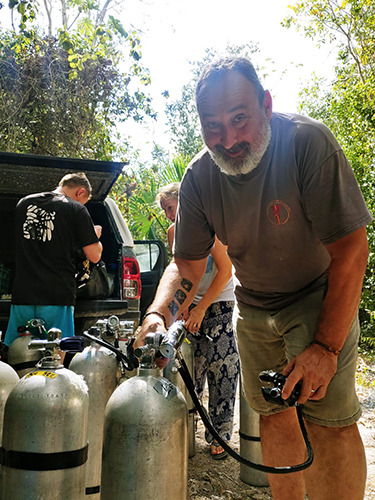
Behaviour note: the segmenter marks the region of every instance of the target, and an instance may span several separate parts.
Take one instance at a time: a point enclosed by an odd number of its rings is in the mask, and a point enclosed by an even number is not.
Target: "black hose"
[[[113,345],[106,341],[102,339],[100,339],[87,333],[88,332],[83,332],[83,336],[100,345],[110,350],[116,354],[117,358],[121,360],[126,370],[131,371],[135,368],[133,364],[130,360],[120,349],[113,346]]]
[[[206,411],[202,406],[196,394],[193,382],[186,364],[182,356],[179,356],[180,366],[178,370],[186,386],[194,404],[206,428],[229,455],[233,457],[234,459],[247,466],[265,473],[280,474],[284,474],[302,471],[310,466],[313,461],[313,451],[308,437],[306,428],[304,423],[300,406],[296,404],[297,415],[303,438],[306,446],[308,457],[306,461],[300,464],[291,466],[277,467],[266,466],[266,465],[255,463],[246,459],[233,450],[220,436],[214,427]]]
[[[300,406],[296,405],[297,415],[303,438],[306,446],[308,457],[306,461],[300,464],[292,466],[276,467],[267,466],[262,464],[258,464],[246,459],[233,450],[221,437],[216,430],[205,410],[202,406],[195,392],[194,384],[191,377],[183,356],[179,353],[178,358],[180,362],[178,370],[186,386],[194,404],[205,426],[217,441],[224,449],[228,454],[241,463],[247,466],[265,473],[284,474],[301,471],[309,467],[313,461],[313,452],[304,423]],[[135,367],[128,357],[119,349],[102,339],[96,337],[84,332],[83,335],[87,338],[107,348],[120,357],[128,371],[132,371]],[[132,345],[127,347],[132,351]]]

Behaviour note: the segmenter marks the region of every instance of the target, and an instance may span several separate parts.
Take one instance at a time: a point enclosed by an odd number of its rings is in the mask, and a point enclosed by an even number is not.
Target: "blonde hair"
[[[180,187],[180,183],[179,182],[176,182],[169,184],[162,187],[159,191],[155,199],[157,203],[161,204],[161,202],[169,199],[178,200],[178,196]]]
[[[81,172],[67,174],[59,181],[59,187],[63,188],[65,186],[69,188],[79,187],[83,187],[87,192],[89,199],[91,198],[92,192],[92,188],[90,183],[85,173]]]

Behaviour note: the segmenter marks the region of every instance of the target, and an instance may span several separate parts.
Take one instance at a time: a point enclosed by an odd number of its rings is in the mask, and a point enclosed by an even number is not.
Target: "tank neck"
[[[150,367],[140,366],[139,368],[138,375],[141,376],[154,376],[156,377],[161,376],[161,370],[157,367]]]
[[[58,358],[48,357],[42,358],[38,364],[37,366],[38,366],[43,369],[50,369],[50,370],[63,368],[63,364],[61,362],[60,356],[56,357]]]

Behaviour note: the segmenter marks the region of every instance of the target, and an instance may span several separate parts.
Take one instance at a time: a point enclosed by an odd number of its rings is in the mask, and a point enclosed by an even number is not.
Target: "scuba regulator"
[[[182,343],[186,337],[187,331],[182,321],[175,321],[166,332],[151,332],[145,336],[145,345],[133,349],[134,339],[128,343],[126,354],[121,351],[108,342],[84,332],[84,336],[106,347],[116,353],[122,359],[126,370],[131,371],[139,366],[139,359],[147,357],[158,358],[176,359],[178,370],[186,386],[197,411],[207,429],[230,456],[241,463],[256,470],[267,473],[284,474],[301,471],[309,467],[313,460],[313,453],[304,422],[301,409],[297,402],[301,386],[301,381],[296,385],[290,397],[286,400],[282,399],[281,395],[286,379],[284,375],[271,371],[262,371],[259,376],[261,381],[267,384],[262,390],[263,397],[268,401],[286,407],[296,407],[298,420],[307,451],[307,460],[301,464],[282,467],[273,467],[253,462],[244,458],[236,452],[223,440],[214,427],[206,411],[202,406],[195,392],[194,384],[180,349]]]

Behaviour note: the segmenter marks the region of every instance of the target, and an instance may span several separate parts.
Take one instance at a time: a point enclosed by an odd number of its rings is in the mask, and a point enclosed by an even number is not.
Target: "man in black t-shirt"
[[[91,196],[91,186],[84,172],[64,175],[55,191],[29,195],[19,201],[16,208],[15,228],[16,234],[16,271],[12,299],[11,313],[4,341],[8,347],[18,336],[17,328],[33,318],[43,318],[47,329],[54,327],[61,329],[63,337],[74,335],[74,324],[73,317],[76,292],[74,254],[77,249],[82,249],[91,262],[96,263],[101,259],[102,246],[99,240],[101,233],[101,226],[95,226],[85,205]]]

